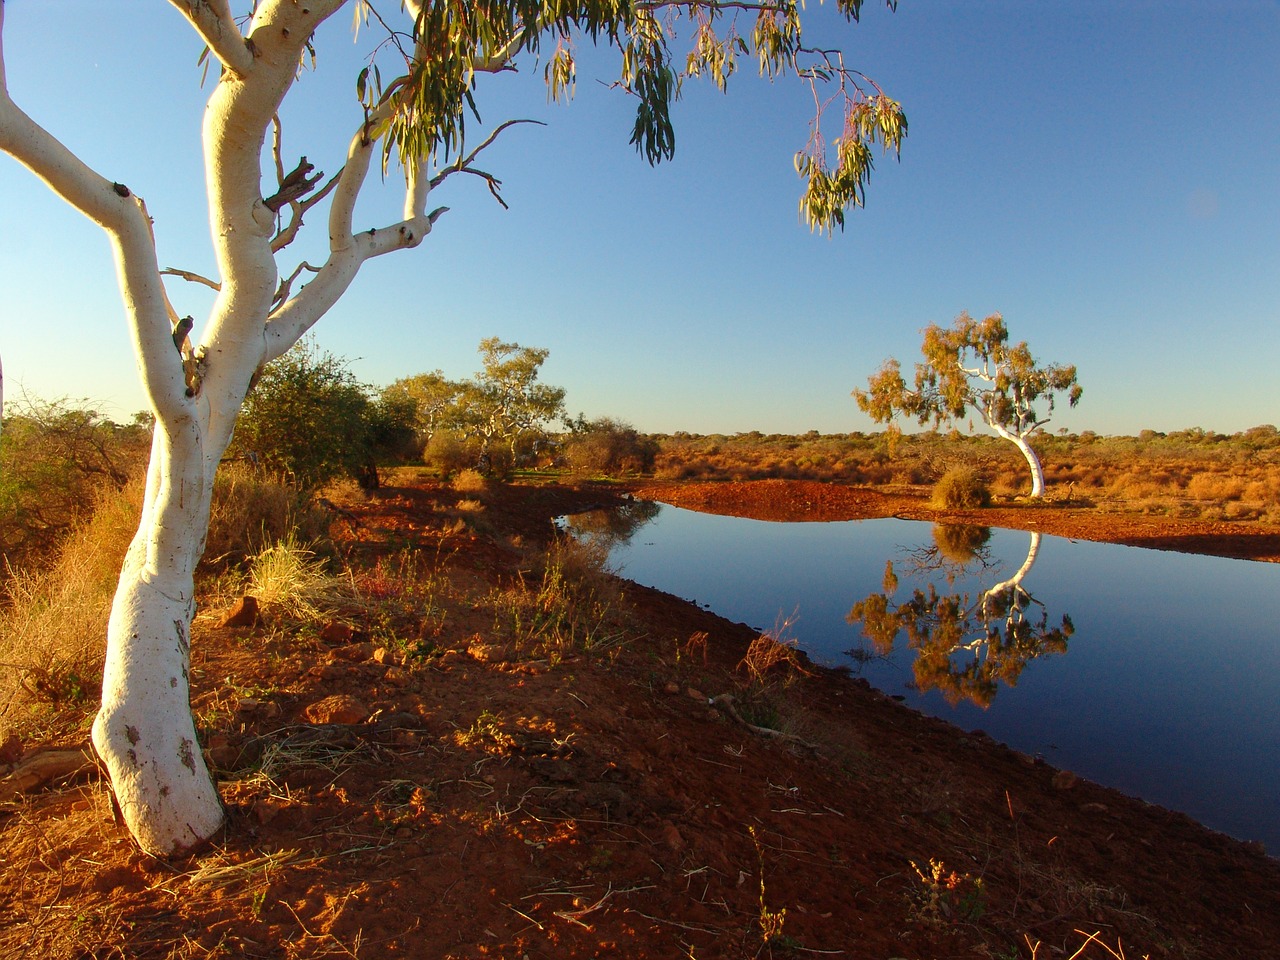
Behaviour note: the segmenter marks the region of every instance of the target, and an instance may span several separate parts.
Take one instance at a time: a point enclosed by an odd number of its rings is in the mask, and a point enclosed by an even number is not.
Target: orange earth
[[[200,614],[193,629],[193,702],[228,810],[228,827],[211,848],[178,863],[144,857],[113,819],[108,794],[90,770],[15,794],[0,784],[0,956],[7,958],[628,958],[848,957],[853,958],[1255,958],[1280,956],[1280,863],[1261,849],[912,711],[849,676],[800,663],[753,682],[742,665],[755,632],[665,594],[625,585],[626,642],[598,652],[539,658],[500,642],[486,594],[534,575],[531,555],[552,537],[551,517],[618,499],[618,488],[512,484],[483,492],[481,520],[461,529],[448,512],[465,496],[426,480],[344,504],[334,531],[364,563],[411,546],[428,552],[454,595],[476,598],[421,628],[430,655],[410,656],[377,644],[377,625],[349,617],[306,629],[270,619],[254,627],[218,627],[220,610]],[[1280,558],[1280,528],[1107,515],[1070,507],[990,509],[966,518],[1083,538],[1275,561]],[[934,518],[921,498],[813,482],[637,484],[635,494],[698,509],[776,519],[828,519],[891,515]],[[92,704],[36,715],[0,761],[19,775],[55,747],[80,744]],[[740,719],[752,697],[772,705],[787,735],[760,734]]]

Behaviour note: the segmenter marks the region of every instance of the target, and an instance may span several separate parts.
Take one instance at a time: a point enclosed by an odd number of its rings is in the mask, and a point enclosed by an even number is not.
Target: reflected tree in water
[[[912,573],[942,572],[949,586],[955,583],[956,578],[974,568],[989,569],[997,563],[992,556],[989,542],[992,532],[990,527],[971,524],[935,523],[931,531],[933,544],[912,549],[907,556]],[[894,592],[887,587],[886,592]]]
[[[653,500],[630,499],[616,507],[591,510],[562,517],[561,528],[580,541],[589,542],[607,551],[629,542],[638,529],[658,515],[662,506]]]
[[[1041,656],[1065,652],[1074,627],[1065,613],[1056,627],[1049,624],[1047,609],[1021,585],[1034,563],[1042,540],[1039,533],[1032,533],[1027,558],[1013,575],[975,596],[968,593],[939,593],[933,582],[913,591],[911,598],[901,603],[892,600],[900,585],[891,560],[887,565],[883,590],[855,604],[847,618],[850,623],[859,624],[879,656],[889,656],[902,633],[916,656],[913,667],[916,687],[922,691],[938,689],[952,706],[966,699],[986,708],[992,702],[1001,683],[1014,686],[1027,663]],[[984,555],[990,528],[975,528],[987,535],[969,534],[969,556],[961,561],[962,536],[952,530],[941,534],[935,526],[935,546],[913,552],[911,564],[918,573],[941,569],[950,587],[958,571],[976,560],[990,566],[989,555]],[[866,659],[866,650],[848,650],[855,659]]]

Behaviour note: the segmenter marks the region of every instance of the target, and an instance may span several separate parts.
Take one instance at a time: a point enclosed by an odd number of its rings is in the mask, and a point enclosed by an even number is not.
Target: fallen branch
[[[817,745],[792,734],[770,728],[758,726],[750,723],[743,718],[736,708],[734,695],[726,693],[710,699],[710,705],[722,711],[738,723],[759,736],[793,742],[816,752],[820,749]]]
[[[14,765],[11,773],[0,782],[0,802],[10,801],[19,795],[29,793],[56,782],[63,783],[97,770],[96,759],[87,743],[79,747],[44,750],[28,755]]]

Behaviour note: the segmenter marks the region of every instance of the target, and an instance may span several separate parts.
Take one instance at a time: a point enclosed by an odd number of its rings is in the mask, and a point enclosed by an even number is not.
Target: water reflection
[[[630,499],[616,507],[605,509],[595,509],[562,517],[558,521],[560,528],[580,541],[589,541],[606,550],[625,546],[642,526],[656,517],[661,509],[661,504],[649,500]]]
[[[892,560],[887,563],[881,590],[856,603],[846,618],[851,624],[860,624],[876,655],[887,657],[903,634],[908,647],[916,653],[912,669],[919,691],[938,690],[952,706],[965,699],[985,708],[991,704],[1001,683],[1013,688],[1026,665],[1041,656],[1064,653],[1074,629],[1070,616],[1063,614],[1060,624],[1050,627],[1048,609],[1027,591],[1022,582],[1036,562],[1042,535],[1032,532],[1026,559],[1012,576],[975,595],[967,592],[939,593],[933,581],[914,589],[909,600],[894,602],[900,585]],[[908,555],[909,576],[922,577],[940,571],[949,587],[972,568],[993,569],[988,542],[992,533],[989,527],[934,525],[933,546],[917,548]],[[872,655],[863,646],[846,652],[862,662]]]

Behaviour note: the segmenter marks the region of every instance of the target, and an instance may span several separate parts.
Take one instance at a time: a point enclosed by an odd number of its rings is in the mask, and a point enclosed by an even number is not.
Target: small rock
[[[15,734],[11,734],[0,747],[0,764],[7,765],[15,764],[20,760],[23,755],[24,749],[21,739]]]
[[[467,652],[473,659],[482,662],[505,663],[515,659],[515,649],[509,645],[475,643],[468,646]]]
[[[346,644],[350,642],[354,634],[353,628],[349,624],[338,621],[330,621],[321,630],[319,635],[321,640],[331,645]]]
[[[344,645],[336,648],[332,652],[335,657],[352,662],[364,662],[373,658],[374,647],[369,641]]]
[[[1052,785],[1054,789],[1061,790],[1067,790],[1073,788],[1078,782],[1078,777],[1070,771],[1066,770],[1060,770],[1052,777]]]
[[[661,832],[662,840],[669,850],[676,853],[680,852],[686,846],[686,842],[682,835],[676,826],[668,821],[665,821],[662,825]]]
[[[331,681],[340,679],[352,672],[353,668],[344,663],[329,663],[315,666],[308,671],[308,675],[317,679]]]
[[[259,798],[254,804],[252,810],[259,823],[265,825],[275,819],[286,806],[286,801],[273,797]]]
[[[260,617],[260,610],[257,598],[250,595],[244,595],[236,601],[230,610],[218,624],[222,627],[251,627],[258,624]]]
[[[239,746],[233,743],[229,737],[223,734],[216,734],[210,737],[205,753],[207,760],[214,766],[222,770],[233,770],[240,759],[241,750]]]
[[[375,648],[372,654],[372,659],[379,664],[387,664],[396,662],[394,654],[389,649],[384,646]]]
[[[261,715],[266,719],[273,719],[278,718],[281,714],[281,708],[279,704],[273,701],[269,701],[263,704],[261,711]]]
[[[708,700],[707,696],[699,690],[693,687],[688,687],[685,692],[687,697],[691,699],[706,703]]]
[[[261,701],[255,698],[246,697],[239,700],[236,707],[236,712],[242,714],[251,714],[257,712],[261,705]]]
[[[680,692],[680,688],[679,684],[673,681],[668,681],[664,687],[664,692],[669,695],[675,695]]]
[[[400,667],[392,665],[387,668],[383,676],[383,680],[393,686],[400,687],[407,686],[410,682],[411,678],[407,671]]]
[[[354,724],[363,723],[370,718],[370,710],[356,698],[346,695],[335,695],[323,699],[309,705],[303,712],[303,716],[310,722],[318,724]]]

